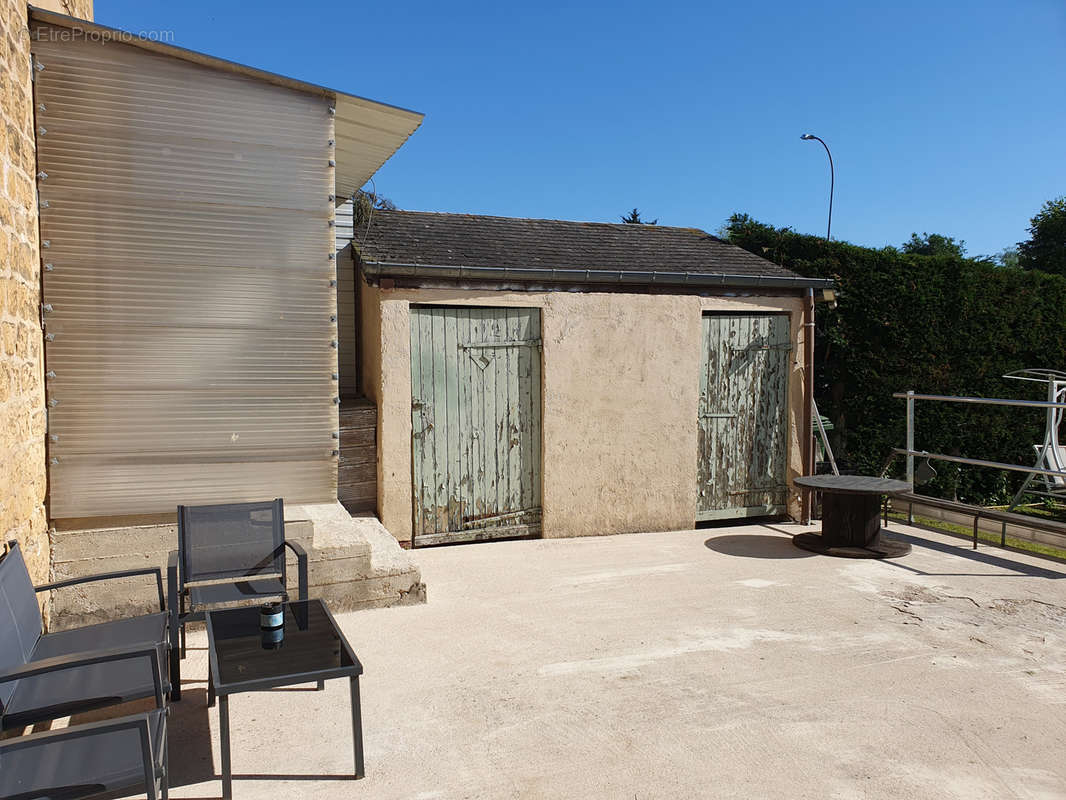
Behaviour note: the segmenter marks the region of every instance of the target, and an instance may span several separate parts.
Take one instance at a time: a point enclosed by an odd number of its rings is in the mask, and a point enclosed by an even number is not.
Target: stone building
[[[32,73],[27,3],[23,0],[0,0],[0,100],[0,333],[0,535],[19,541],[33,578],[43,583],[49,576],[50,553],[45,505],[47,485],[45,442],[46,426],[42,337],[40,313],[40,256],[36,191],[36,160]],[[88,20],[93,16],[92,0],[38,0],[37,6]]]

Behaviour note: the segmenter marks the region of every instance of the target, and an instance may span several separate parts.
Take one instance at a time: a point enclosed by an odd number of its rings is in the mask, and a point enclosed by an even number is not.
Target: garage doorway
[[[698,521],[784,514],[787,500],[788,385],[791,343],[788,314],[704,314],[702,320],[702,343],[698,427]]]
[[[541,527],[541,333],[539,309],[430,306],[411,306],[413,545],[418,546],[490,539],[539,536]]]

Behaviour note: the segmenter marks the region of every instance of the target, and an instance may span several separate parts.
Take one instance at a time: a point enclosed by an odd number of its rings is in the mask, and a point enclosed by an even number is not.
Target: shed
[[[293,503],[336,502],[339,429],[339,330],[355,326],[337,300],[336,198],[347,198],[381,166],[421,123],[421,114],[34,8],[31,17],[43,273],[50,516],[60,520],[172,513],[178,503],[230,502],[280,496]]]
[[[378,410],[378,513],[385,525],[400,541],[418,545],[514,536],[572,536],[689,528],[701,520],[801,514],[800,498],[790,484],[809,460],[809,400],[805,399],[805,315],[812,312],[814,290],[830,286],[828,281],[803,277],[697,229],[379,210],[356,235],[362,388]]]

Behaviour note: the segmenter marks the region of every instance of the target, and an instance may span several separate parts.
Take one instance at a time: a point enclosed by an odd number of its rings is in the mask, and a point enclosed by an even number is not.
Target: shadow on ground
[[[897,528],[884,529],[891,538],[910,543],[914,547],[920,547],[944,553],[974,562],[1003,569],[1006,573],[998,573],[1001,576],[1023,576],[1056,579],[1066,578],[1066,565],[1062,565],[1057,569],[1046,568],[1010,558],[1010,554],[1014,551],[997,548],[1004,556],[985,550],[974,550],[967,544],[962,543],[968,541],[960,537],[960,544],[956,545],[905,533]],[[923,575],[949,575],[966,576],[972,574],[963,572],[941,573],[928,573],[910,566],[904,561],[890,561],[892,565]],[[981,572],[973,574],[982,577],[995,577],[997,573]],[[1059,565],[1058,561],[1048,559],[1049,564]],[[993,546],[983,545],[988,548]]]
[[[810,558],[816,554],[798,548],[792,544],[791,537],[772,534],[725,534],[706,539],[704,544],[707,548],[726,555],[740,557],[772,559]]]

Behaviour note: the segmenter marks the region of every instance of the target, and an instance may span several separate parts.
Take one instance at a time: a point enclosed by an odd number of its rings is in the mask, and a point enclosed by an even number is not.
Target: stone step
[[[417,565],[375,517],[352,518],[340,504],[286,505],[286,536],[302,545],[309,554],[309,596],[323,598],[336,611],[425,602],[425,589]],[[161,567],[166,592],[166,564],[169,551],[177,547],[177,524],[110,526],[53,532],[53,571],[55,580],[150,566]],[[51,593],[51,628],[55,630],[109,620],[122,616],[158,611],[158,593],[154,579],[147,575],[63,588]],[[296,596],[298,571],[294,554],[287,553],[287,579],[291,596]]]

